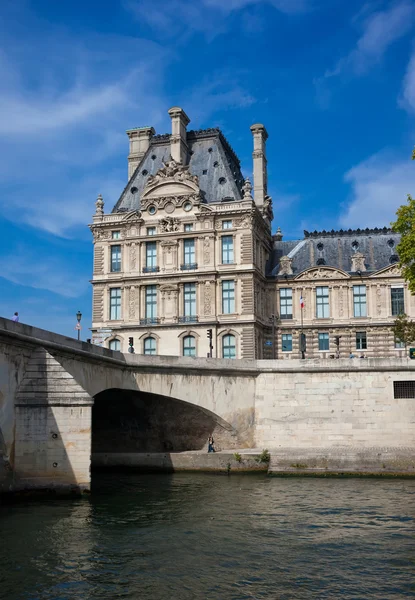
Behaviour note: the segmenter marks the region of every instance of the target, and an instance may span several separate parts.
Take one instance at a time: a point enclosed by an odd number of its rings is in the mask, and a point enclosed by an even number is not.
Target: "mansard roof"
[[[220,202],[225,199],[241,200],[243,196],[242,187],[244,182],[240,167],[240,161],[219,128],[212,128],[207,130],[188,131],[186,139],[189,151],[188,158],[189,172],[198,178],[203,201],[207,203]],[[170,134],[159,134],[152,137],[149,148],[141,160],[116,204],[112,212],[121,212],[140,209],[140,199],[149,175],[155,175],[160,168],[171,159],[170,152]]]
[[[362,276],[367,276],[398,262],[396,247],[400,240],[400,235],[385,227],[385,228],[311,232],[304,231],[304,240],[290,240],[274,239],[272,255],[268,271],[268,276],[279,276],[281,257],[286,256],[292,259],[291,266],[293,273],[291,277],[295,277],[304,271],[311,268],[325,265],[352,274],[352,255],[357,252],[362,253],[365,258],[366,271],[362,272]]]

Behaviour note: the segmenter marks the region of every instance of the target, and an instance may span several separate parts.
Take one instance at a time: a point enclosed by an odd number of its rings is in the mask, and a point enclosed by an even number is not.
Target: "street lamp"
[[[82,313],[78,310],[77,315],[76,313],[77,322],[77,326],[76,326],[78,337],[77,335],[78,342],[80,339],[80,335],[81,327],[80,323],[82,318]]]

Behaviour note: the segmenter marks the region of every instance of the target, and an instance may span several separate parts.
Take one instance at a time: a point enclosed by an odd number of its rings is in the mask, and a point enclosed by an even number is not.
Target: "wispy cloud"
[[[340,76],[354,77],[364,75],[380,62],[388,49],[392,44],[409,33],[413,26],[415,19],[415,4],[408,0],[402,0],[397,2],[392,2],[386,9],[368,13],[368,5],[354,18],[354,22],[361,30],[361,34],[354,48],[345,56],[340,58],[334,66],[326,70],[324,75],[314,80],[316,88],[318,102],[323,108],[329,104],[330,94],[329,81]]]
[[[170,37],[174,37],[186,31],[187,36],[197,32],[203,33],[212,38],[227,30],[226,19],[232,14],[254,5],[267,4],[272,6],[280,12],[289,15],[301,14],[310,10],[316,0],[197,0],[171,0],[162,7],[152,0],[125,0],[124,5],[137,19],[144,20],[153,28]]]
[[[340,226],[350,228],[362,227],[362,224],[369,227],[382,226],[389,226],[390,222],[394,220],[397,207],[406,202],[407,193],[415,193],[415,168],[409,156],[405,159],[401,159],[382,153],[373,156],[352,168],[345,175],[345,180],[352,188],[351,198],[347,208],[340,219]]]
[[[403,86],[402,94],[399,100],[400,106],[411,112],[415,112],[415,49],[410,59],[406,72],[404,79]]]

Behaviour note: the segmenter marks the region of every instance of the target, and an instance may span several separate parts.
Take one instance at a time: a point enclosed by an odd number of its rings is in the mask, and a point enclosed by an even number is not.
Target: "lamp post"
[[[77,332],[77,336],[78,342],[80,339],[80,335],[81,327],[80,323],[82,318],[82,313],[78,310],[77,315],[76,313],[77,323],[77,327],[76,325]]]

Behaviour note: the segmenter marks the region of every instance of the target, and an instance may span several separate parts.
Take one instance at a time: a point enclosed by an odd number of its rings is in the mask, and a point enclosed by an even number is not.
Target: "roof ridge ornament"
[[[95,203],[96,208],[95,215],[99,216],[103,216],[104,212],[104,202],[103,198],[101,194],[99,194]]]
[[[167,163],[162,162],[163,166],[159,169],[155,175],[150,175],[147,180],[147,188],[155,185],[166,179],[173,179],[177,181],[190,181],[197,185],[198,185],[198,178],[196,175],[192,175],[189,171],[189,165],[184,165],[175,161],[172,157]]]
[[[242,187],[243,195],[243,199],[245,200],[249,200],[253,201],[252,192],[252,185],[250,180],[248,176],[244,181],[244,185]]]

